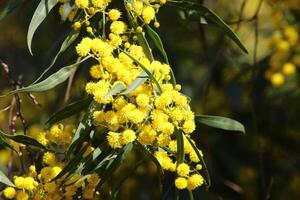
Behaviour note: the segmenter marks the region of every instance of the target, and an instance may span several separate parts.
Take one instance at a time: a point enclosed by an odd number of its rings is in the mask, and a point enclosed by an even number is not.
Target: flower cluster
[[[46,200],[51,199],[55,200],[70,199],[74,199],[78,191],[82,191],[83,193],[82,197],[85,199],[94,199],[95,195],[99,195],[96,188],[100,180],[99,176],[95,173],[91,174],[85,179],[81,178],[84,176],[78,174],[71,177],[67,178],[65,176],[59,179],[55,180],[54,179],[62,170],[65,166],[65,163],[59,161],[60,159],[55,153],[47,151],[43,154],[42,159],[42,169],[37,170],[35,165],[29,166],[28,173],[21,176],[15,176],[13,180],[15,187],[6,187],[3,191],[3,195],[6,199],[27,200],[31,199],[36,200]],[[87,149],[85,153],[86,155],[92,151],[91,147]]]
[[[179,180],[185,180],[187,185],[175,184],[179,189],[187,189],[192,190],[204,183],[202,176],[196,171],[201,168],[200,161],[195,151],[187,139],[195,129],[195,124],[194,115],[189,105],[189,98],[180,92],[182,86],[170,84],[171,74],[170,66],[157,60],[150,60],[146,55],[143,48],[135,38],[127,34],[129,25],[122,21],[119,21],[120,13],[116,10],[110,10],[108,14],[110,21],[110,31],[107,37],[100,36],[84,37],[76,47],[76,51],[79,56],[83,58],[88,56],[94,58],[96,63],[90,67],[90,74],[94,80],[87,83],[85,89],[87,93],[93,97],[94,101],[98,103],[100,108],[93,113],[94,124],[97,126],[102,126],[107,128],[107,141],[110,147],[114,149],[121,148],[130,143],[136,142],[153,147],[158,150],[154,153],[163,169],[175,172],[180,165],[177,164],[176,157],[166,151],[176,153],[177,149],[176,136],[182,132],[184,136],[184,152],[187,156],[184,162],[190,164],[192,169],[188,171],[185,175],[179,174]],[[142,1],[133,1],[133,5],[127,5],[129,9],[134,11],[134,16],[142,18],[144,23],[147,24],[155,17],[154,7],[150,6],[145,6]],[[144,79],[139,86],[128,92],[124,92],[120,91],[116,94],[110,95],[110,91],[119,86],[126,88],[131,88],[138,79]],[[152,77],[146,76],[145,70],[152,74]],[[143,32],[142,27],[137,27],[138,32]]]
[[[270,81],[273,86],[277,87],[283,85],[287,79],[291,78],[296,73],[298,65],[300,67],[300,55],[297,53],[299,38],[298,30],[296,26],[291,25],[284,19],[281,11],[280,10],[273,13],[273,24],[275,30],[271,38],[270,47],[273,51],[269,61],[269,69],[265,73],[265,77]]]

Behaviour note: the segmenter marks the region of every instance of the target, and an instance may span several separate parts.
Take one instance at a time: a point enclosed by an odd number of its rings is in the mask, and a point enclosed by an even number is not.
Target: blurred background
[[[195,199],[300,199],[300,193],[300,92],[299,87],[300,47],[298,38],[300,19],[300,0],[295,0],[203,0],[203,4],[214,11],[234,29],[250,53],[244,53],[218,28],[212,25],[189,20],[173,7],[165,6],[160,10],[159,19],[161,27],[157,30],[163,42],[178,83],[182,84],[183,92],[191,97],[195,113],[228,117],[235,119],[243,123],[246,129],[246,135],[218,130],[204,126],[199,126],[194,136],[198,145],[203,151],[209,171],[212,184],[208,191],[202,188],[196,192]],[[23,85],[29,85],[41,74],[51,61],[71,26],[69,22],[61,22],[58,13],[58,8],[54,9],[38,30],[33,39],[33,57],[29,53],[26,43],[26,35],[30,19],[39,1],[27,0],[19,8],[0,21],[0,59],[9,65],[12,77],[21,81]],[[29,131],[43,128],[36,125],[42,123],[56,110],[65,104],[63,101],[67,83],[65,83],[47,93],[35,94],[36,98],[42,106],[38,107],[26,96],[22,96],[22,112],[30,126]],[[155,170],[145,162],[123,185],[120,199],[159,199],[157,180],[152,180]],[[82,65],[76,75],[70,103],[83,96],[84,81],[88,79],[87,66]],[[63,54],[49,73],[74,62],[74,44]],[[1,94],[5,94],[11,88],[2,73],[0,80]],[[8,112],[0,112],[0,129],[7,129]],[[0,164],[7,165],[9,155],[6,150],[0,150]],[[0,109],[9,106],[10,98],[0,100]],[[157,58],[160,58],[158,50],[154,49]]]

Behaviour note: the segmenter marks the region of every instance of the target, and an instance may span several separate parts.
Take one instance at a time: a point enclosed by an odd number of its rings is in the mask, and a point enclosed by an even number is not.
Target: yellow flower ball
[[[115,21],[119,19],[121,15],[120,11],[119,11],[116,9],[111,9],[108,14],[110,20]]]
[[[126,145],[127,144],[134,141],[136,138],[136,133],[132,130],[130,129],[128,129],[122,132],[120,140],[122,145]]]
[[[203,177],[199,174],[194,174],[188,178],[187,188],[190,190],[193,190],[202,185],[203,185],[204,181]]]
[[[102,69],[100,65],[93,65],[90,69],[89,71],[91,76],[95,79],[100,79],[102,75]]]
[[[177,170],[177,174],[180,176],[184,177],[188,175],[190,171],[190,169],[189,165],[185,164],[186,163],[182,163],[178,165]]]
[[[183,190],[183,189],[187,188],[187,179],[182,177],[178,177],[175,181],[175,185],[177,189],[178,187],[179,190]]]
[[[150,6],[147,6],[143,9],[142,14],[142,18],[143,18],[145,23],[148,24],[155,18],[155,12],[154,8]]]
[[[285,79],[286,78],[282,75],[284,74],[278,73],[274,73],[271,77],[270,82],[271,80],[272,85],[276,87],[280,86],[284,83]]]
[[[282,68],[282,70],[283,74],[288,75],[290,75],[295,74],[296,70],[296,66],[292,63],[285,63]]]
[[[16,190],[12,187],[7,187],[3,190],[3,194],[5,198],[9,199],[13,199],[14,198],[16,194]]]
[[[125,22],[121,21],[114,21],[110,26],[110,28],[111,32],[117,34],[117,35],[122,34],[127,30],[127,26]]]
[[[75,3],[76,7],[81,8],[87,8],[89,4],[89,0],[75,0]]]
[[[56,157],[54,153],[50,152],[46,152],[45,154],[44,152],[43,159],[43,163],[47,165],[55,165],[56,163]]]
[[[119,133],[113,132],[109,132],[107,136],[108,143],[110,146],[110,147],[114,149],[119,148],[121,147],[120,138],[120,137]]]

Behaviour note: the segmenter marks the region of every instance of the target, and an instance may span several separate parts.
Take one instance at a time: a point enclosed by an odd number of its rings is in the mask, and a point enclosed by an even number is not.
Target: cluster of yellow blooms
[[[53,144],[67,148],[70,143],[71,143],[74,133],[74,129],[75,129],[74,125],[68,124],[64,126],[63,124],[55,124],[49,129],[51,130],[43,131],[39,129],[41,128],[37,127],[32,127],[29,131],[30,136],[34,138],[40,143],[45,146],[48,146]]]
[[[120,13],[116,10],[110,10],[107,15],[111,21],[110,27],[110,31],[108,39],[101,37],[84,37],[76,47],[77,54],[81,57],[91,56],[96,60],[96,64],[90,68],[90,75],[96,80],[87,83],[85,88],[87,93],[93,96],[94,101],[103,106],[93,113],[95,126],[104,126],[109,130],[107,134],[107,141],[111,148],[120,148],[129,143],[136,141],[144,145],[150,145],[154,147],[158,150],[155,155],[164,170],[177,171],[179,177],[176,179],[175,184],[178,189],[187,189],[192,190],[204,183],[204,178],[196,171],[201,169],[200,161],[196,153],[186,138],[195,130],[195,126],[194,115],[189,106],[189,99],[180,92],[182,86],[170,84],[170,66],[156,60],[150,61],[146,56],[141,46],[127,35],[128,26],[125,22],[119,21]],[[144,71],[140,68],[140,64],[153,74],[159,86],[155,85],[151,80],[146,81],[140,85],[134,90],[127,94],[118,94],[114,96],[108,95],[109,91],[118,84],[128,88]],[[167,149],[176,154],[177,149],[176,136],[177,131],[183,131],[185,140],[184,145],[185,154],[189,155],[188,161],[191,165],[192,171],[188,164],[182,163],[177,166],[176,161],[176,156],[170,154],[161,149]],[[134,12],[137,17],[141,16],[146,25],[155,17],[154,9],[150,6],[145,6],[143,1],[133,1],[133,5],[129,6]],[[88,8],[88,4],[81,4],[85,1],[74,1],[80,3],[80,7],[84,9]],[[185,173],[182,173],[182,169],[185,169]],[[106,5],[100,9],[105,9]],[[137,31],[142,32],[142,29]]]
[[[83,177],[79,174],[73,176],[67,180],[64,180],[64,177],[54,181],[52,181],[62,170],[65,164],[59,161],[56,155],[52,152],[45,152],[42,159],[43,164],[43,168],[40,169],[38,174],[36,167],[32,164],[29,168],[28,173],[22,176],[14,176],[14,183],[15,187],[6,187],[3,191],[3,196],[7,199],[26,200],[30,199],[37,200],[51,200],[74,199],[75,195],[78,190],[83,190],[83,199],[93,199],[98,192],[96,192],[96,187],[100,180],[99,176],[94,173],[89,176],[86,180],[80,179]]]
[[[298,41],[299,43],[299,36],[297,27],[291,25],[284,19],[281,11],[277,11],[273,13],[274,17],[272,18],[274,22],[275,30],[271,38],[270,47],[274,50],[270,58],[269,63],[270,67],[265,73],[266,79],[270,80],[271,84],[276,87],[280,86],[284,84],[285,80],[295,74],[297,69],[300,65],[300,55],[296,51],[297,48],[299,48]]]
[[[142,22],[141,26],[130,27],[122,18],[122,13],[116,9],[108,9],[112,0],[75,0],[74,5],[69,0],[61,0],[60,15],[64,18],[74,22],[73,29],[80,29],[84,23],[90,37],[84,37],[76,47],[76,52],[80,58],[89,57],[94,59],[95,64],[90,67],[90,74],[94,80],[86,84],[85,89],[86,93],[92,96],[94,101],[99,104],[99,109],[93,112],[93,121],[95,126],[106,127],[108,131],[106,137],[108,145],[113,149],[121,148],[130,143],[138,143],[151,146],[154,155],[163,169],[176,173],[175,186],[179,189],[193,190],[204,184],[204,180],[198,171],[202,169],[201,160],[198,156],[203,154],[200,150],[195,151],[190,141],[194,143],[190,136],[195,130],[195,120],[189,104],[189,98],[180,92],[181,88],[180,84],[171,84],[171,71],[170,66],[159,61],[147,57],[135,34],[144,34],[142,26],[154,22],[154,27],[160,27],[155,16],[161,5],[165,4],[167,0],[153,1],[132,0],[125,5],[128,12],[137,22]],[[45,152],[42,161],[43,167],[37,170],[34,165],[30,165],[28,174],[14,177],[15,187],[6,187],[2,193],[5,198],[21,200],[34,199],[50,200],[73,199],[78,190],[82,191],[83,199],[93,199],[98,193],[96,189],[100,179],[97,174],[91,174],[86,180],[82,179],[82,175],[78,174],[65,181],[65,177],[52,181],[61,171],[66,164],[58,160],[63,160],[52,152]],[[74,127],[69,125],[54,124],[48,131],[30,133],[35,139],[46,147],[56,146],[66,149],[70,144],[74,135]],[[99,36],[95,27],[91,27],[89,20],[97,13],[103,13],[103,35]],[[177,139],[179,132],[183,134],[184,159],[180,164],[177,160]],[[110,91],[120,85],[124,88],[117,93],[110,95]],[[138,82],[138,87],[123,93],[124,89],[133,87]],[[84,17],[77,20],[76,17],[78,12],[84,13]],[[88,147],[84,156],[93,151],[93,147]],[[154,76],[149,78],[141,66]],[[109,25],[109,34],[105,30],[105,25]]]

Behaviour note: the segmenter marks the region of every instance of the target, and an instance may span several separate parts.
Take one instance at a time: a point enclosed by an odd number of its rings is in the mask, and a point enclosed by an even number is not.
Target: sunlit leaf
[[[69,34],[65,39],[62,44],[59,50],[55,56],[50,64],[43,72],[32,84],[34,84],[38,82],[54,65],[56,61],[60,54],[64,52],[77,38],[79,34],[79,31],[77,30],[72,30]]]
[[[34,13],[30,23],[27,35],[27,44],[30,52],[32,55],[31,45],[33,36],[36,30],[46,17],[51,10],[58,2],[58,0],[41,0],[39,4]]]
[[[148,34],[154,43],[155,45],[159,50],[163,56],[166,63],[169,65],[169,62],[167,54],[165,50],[162,42],[158,34],[148,25],[145,26]],[[172,69],[170,65],[171,76],[171,80],[173,85],[176,85],[176,79]]]
[[[51,89],[62,83],[70,77],[76,70],[80,63],[84,61],[90,57],[86,57],[85,59],[81,60],[81,61],[68,66],[62,68],[58,71],[51,75],[49,77],[42,81],[35,84],[24,87],[11,92],[11,94],[20,93],[40,92],[46,91]]]
[[[112,88],[112,89],[103,97],[106,98],[110,97],[119,93],[125,89],[126,89],[126,86],[121,82],[117,82]]]
[[[46,149],[46,147],[33,138],[25,135],[13,135],[7,134],[2,131],[0,131],[0,134],[2,137],[10,139],[18,143],[24,144],[25,145],[29,145],[44,149]]]
[[[4,173],[0,170],[0,182],[6,185],[13,187],[15,187],[15,186]]]
[[[177,129],[176,130],[177,149],[177,164],[179,164],[183,162],[184,160],[184,143],[182,131],[181,131]]]
[[[205,115],[198,115],[194,117],[197,123],[198,122],[212,127],[230,131],[234,131],[241,132],[245,134],[245,129],[243,125],[239,122],[235,120],[229,118],[217,116]]]

